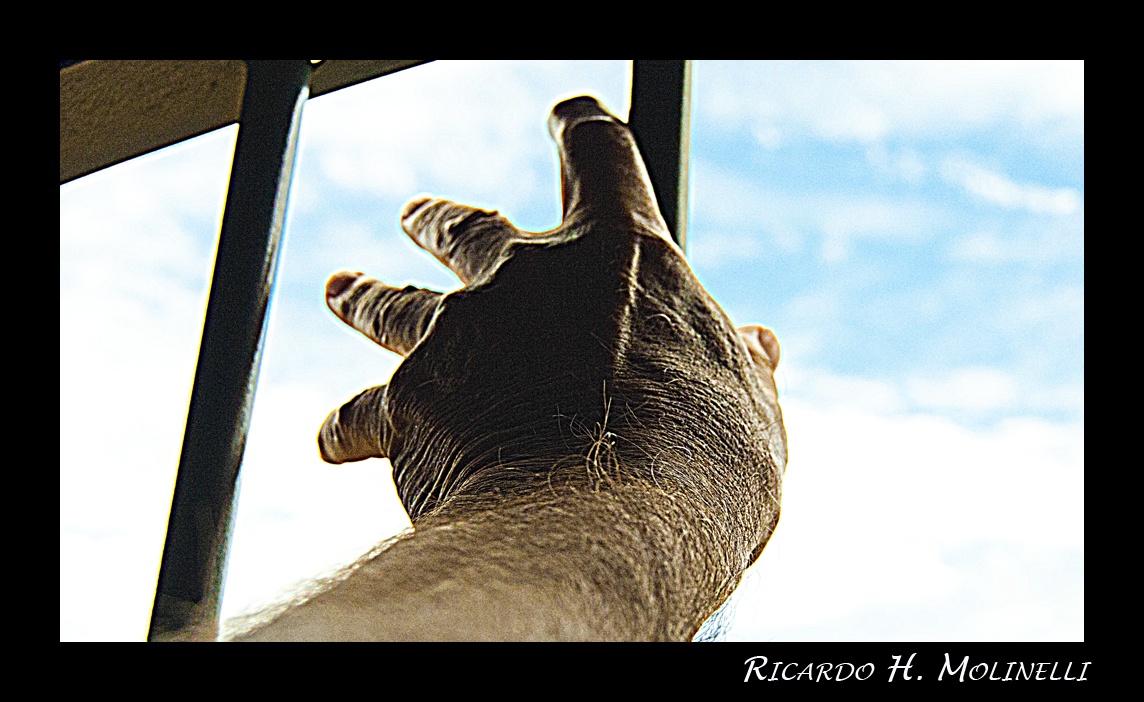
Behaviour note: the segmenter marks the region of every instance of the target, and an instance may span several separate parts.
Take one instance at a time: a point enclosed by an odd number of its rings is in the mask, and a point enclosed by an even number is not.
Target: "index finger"
[[[419,197],[409,202],[402,211],[401,226],[415,242],[447,266],[467,285],[490,274],[498,267],[507,248],[515,240],[524,239],[523,234],[496,211],[482,209],[437,198]]]

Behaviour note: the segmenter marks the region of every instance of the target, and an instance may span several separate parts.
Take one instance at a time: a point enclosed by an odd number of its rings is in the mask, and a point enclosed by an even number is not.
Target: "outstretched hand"
[[[781,476],[786,460],[786,439],[773,378],[780,350],[773,333],[759,325],[736,328],[695,278],[660,215],[646,171],[630,130],[592,98],[578,98],[557,104],[548,123],[562,163],[563,222],[545,234],[520,231],[496,212],[426,197],[409,202],[400,217],[404,232],[458,275],[465,287],[447,294],[412,287],[396,288],[359,273],[340,273],[329,279],[326,302],[338,318],[404,359],[388,384],[366,390],[327,417],[318,437],[322,458],[331,464],[388,456],[400,498],[416,527],[539,495],[619,489],[637,483],[674,496],[732,538],[749,563],[761,550],[777,521]]]

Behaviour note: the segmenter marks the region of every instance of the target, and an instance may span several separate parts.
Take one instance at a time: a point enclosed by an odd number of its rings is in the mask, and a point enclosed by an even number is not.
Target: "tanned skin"
[[[585,96],[557,104],[548,123],[561,157],[563,220],[559,228],[539,234],[520,231],[497,213],[433,198],[418,198],[405,206],[400,225],[413,240],[456,273],[465,287],[449,294],[390,286],[359,273],[338,273],[326,285],[328,306],[340,319],[404,359],[388,384],[366,390],[330,415],[319,432],[320,455],[331,464],[385,457],[415,529],[379,547],[299,600],[249,619],[238,640],[688,640],[725,600],[768,541],[778,520],[787,442],[773,376],[780,349],[773,333],[760,326],[736,327],[699,283],[667,230],[632,133],[594,99]]]

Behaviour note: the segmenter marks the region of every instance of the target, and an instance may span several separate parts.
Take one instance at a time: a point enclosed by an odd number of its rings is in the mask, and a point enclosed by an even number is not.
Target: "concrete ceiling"
[[[60,184],[135,157],[239,121],[246,72],[244,60],[196,60],[144,61],[108,60],[61,61],[60,78]],[[326,60],[315,66],[311,84],[311,98],[420,64],[425,60]]]

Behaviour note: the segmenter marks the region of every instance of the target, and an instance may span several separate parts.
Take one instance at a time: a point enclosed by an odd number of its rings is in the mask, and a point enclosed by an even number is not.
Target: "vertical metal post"
[[[660,209],[677,244],[685,251],[687,215],[691,62],[684,60],[634,60],[632,71],[632,91],[629,123],[648,169]]]
[[[177,632],[208,640],[216,637],[235,493],[251,413],[267,319],[267,311],[275,275],[303,105],[309,93],[310,67],[309,61],[248,61],[240,125],[169,523],[148,639],[152,641]]]

